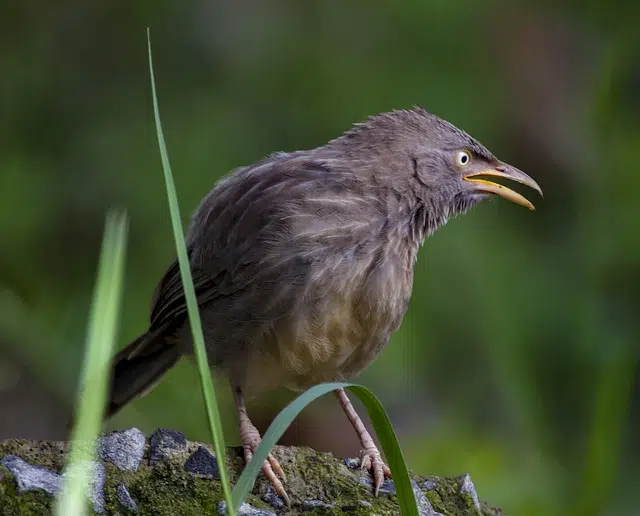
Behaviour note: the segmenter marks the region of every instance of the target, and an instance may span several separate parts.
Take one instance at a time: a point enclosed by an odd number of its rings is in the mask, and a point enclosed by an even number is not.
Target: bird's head
[[[411,110],[401,110],[377,115],[356,126],[337,141],[347,146],[357,159],[370,160],[371,170],[380,180],[404,194],[410,194],[426,207],[430,220],[424,232],[429,233],[449,218],[463,212],[481,200],[495,196],[499,196],[533,210],[533,204],[521,194],[503,184],[510,181],[523,184],[535,190],[542,196],[542,190],[532,178],[518,169],[501,161],[479,142],[452,124],[428,112],[422,108],[417,107]]]
[[[532,178],[520,170],[496,158],[486,147],[466,133],[448,122],[420,108],[404,113],[406,120],[408,150],[412,149],[411,161],[415,180],[424,186],[427,195],[434,194],[443,200],[452,199],[473,203],[494,195],[500,196],[534,211],[534,205],[519,193],[496,181],[497,179],[521,183],[535,190],[542,196],[542,190]]]

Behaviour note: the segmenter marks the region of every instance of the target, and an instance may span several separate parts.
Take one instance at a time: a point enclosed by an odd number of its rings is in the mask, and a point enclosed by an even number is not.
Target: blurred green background
[[[470,132],[502,158],[536,178],[546,193],[535,214],[504,201],[487,202],[430,237],[420,253],[411,308],[393,342],[360,380],[376,392],[389,411],[412,469],[425,474],[454,475],[469,471],[482,498],[514,515],[640,514],[637,490],[640,480],[638,351],[640,342],[640,170],[637,159],[640,148],[640,12],[633,2],[369,1],[260,1],[4,2],[0,8],[0,437],[65,438],[64,423],[74,399],[105,213],[110,206],[126,207],[131,220],[120,342],[121,347],[145,329],[152,290],[175,254],[152,116],[146,57],[145,26],[151,27],[161,112],[184,219],[223,173],[276,151],[315,147],[340,134],[353,123],[377,112],[420,104]],[[122,412],[108,427],[179,428],[191,439],[208,439],[195,366],[184,360],[157,389]],[[282,442],[307,445],[343,456],[358,454],[358,440],[332,397],[306,410]],[[261,430],[292,396],[283,391],[249,406]],[[238,442],[232,406],[224,389],[225,428],[229,442]]]

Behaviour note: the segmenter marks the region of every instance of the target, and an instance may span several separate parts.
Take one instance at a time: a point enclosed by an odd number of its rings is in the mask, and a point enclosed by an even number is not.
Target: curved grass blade
[[[225,449],[223,431],[219,413],[218,404],[207,359],[198,307],[184,237],[176,192],[165,143],[160,118],[153,68],[150,37],[150,31],[147,27],[148,57],[155,123],[165,180],[175,242],[191,328],[197,365],[202,387],[204,400],[220,474],[220,478],[227,506],[228,515],[235,516],[235,506],[232,501],[230,486],[225,466]]]
[[[239,478],[233,492],[234,506],[238,507],[250,492],[261,469],[263,463],[270,451],[293,421],[304,408],[318,398],[332,391],[342,388],[347,388],[352,392],[356,394],[366,408],[380,442],[393,476],[402,516],[419,516],[410,479],[400,446],[390,421],[380,402],[371,391],[360,385],[349,383],[326,383],[312,387],[297,398],[278,414],[266,432],[261,443]]]
[[[59,516],[77,516],[86,514],[87,504],[87,488],[93,477],[93,468],[92,461],[95,456],[95,443],[100,431],[106,400],[108,379],[117,329],[119,307],[121,295],[127,227],[127,218],[123,212],[110,212],[107,217],[96,284],[94,290],[78,403],[77,419],[72,432],[71,448],[62,491],[56,501],[55,514]]]

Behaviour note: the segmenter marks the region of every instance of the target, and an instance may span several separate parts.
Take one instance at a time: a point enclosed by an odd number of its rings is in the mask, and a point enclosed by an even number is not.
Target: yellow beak
[[[506,164],[501,164],[494,168],[472,173],[464,176],[464,180],[475,184],[475,189],[480,192],[495,194],[525,207],[531,210],[535,210],[534,205],[522,195],[502,185],[477,176],[490,176],[505,178],[525,185],[535,190],[543,197],[543,193],[539,185],[528,175],[516,168]]]

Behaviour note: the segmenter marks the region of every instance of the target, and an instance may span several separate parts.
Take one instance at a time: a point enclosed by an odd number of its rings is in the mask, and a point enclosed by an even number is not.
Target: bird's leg
[[[341,406],[358,434],[363,448],[360,453],[361,465],[361,469],[366,469],[371,471],[374,479],[375,491],[376,497],[385,478],[392,478],[391,471],[382,459],[381,455],[372,438],[350,401],[344,389],[338,389],[335,392]]]
[[[261,441],[261,437],[259,432],[253,424],[248,416],[242,392],[240,388],[234,387],[234,398],[238,416],[240,437],[243,444],[245,462],[248,464]],[[281,496],[290,507],[290,500],[280,480],[277,475],[281,477],[283,481],[286,481],[285,475],[277,459],[270,453],[267,457],[262,466],[262,470],[265,475],[273,485],[277,494]]]

